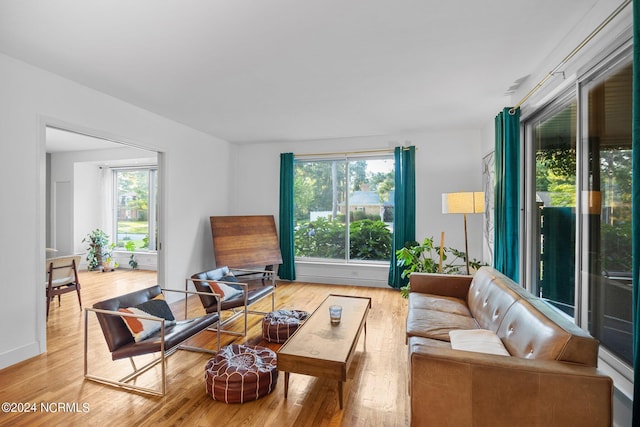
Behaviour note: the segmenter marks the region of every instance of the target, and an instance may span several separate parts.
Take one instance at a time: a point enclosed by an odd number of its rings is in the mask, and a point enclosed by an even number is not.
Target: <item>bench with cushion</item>
[[[218,300],[213,294],[220,295],[220,310],[230,310],[235,313],[221,321],[221,327],[239,316],[244,314],[244,332],[243,336],[247,336],[247,314],[267,314],[263,312],[249,310],[250,306],[266,297],[271,296],[271,308],[273,312],[275,305],[275,288],[274,271],[245,270],[231,269],[226,266],[194,274],[186,280],[185,291],[189,289],[189,282],[192,282],[207,313],[216,312],[218,308]],[[260,278],[254,279],[250,283],[238,281],[236,274],[240,277],[249,274],[257,274]],[[230,331],[224,330],[225,333],[236,334]]]
[[[186,294],[190,292],[161,289],[157,285],[96,303],[90,308],[85,308],[84,375],[86,379],[146,393],[163,396],[166,392],[165,358],[179,349],[205,352],[215,354],[220,347],[220,338],[218,333],[216,350],[184,345],[183,342],[208,329],[219,324],[219,302],[217,303],[218,309],[199,317],[181,320],[175,320],[171,311],[163,296],[163,292],[171,291]],[[88,359],[89,342],[88,325],[90,311],[95,313],[113,361],[129,357],[134,368],[132,372],[120,380],[89,374]],[[129,383],[134,379],[160,362],[162,373],[162,384],[160,390],[142,387]],[[136,368],[133,357],[150,354],[159,353],[157,357],[143,367]]]

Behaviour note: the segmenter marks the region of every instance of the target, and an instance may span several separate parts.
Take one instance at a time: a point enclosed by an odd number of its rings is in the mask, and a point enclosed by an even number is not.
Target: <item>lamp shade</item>
[[[484,192],[459,192],[455,193],[442,193],[442,213],[444,214],[463,213],[461,214],[483,213],[485,209],[484,202]]]

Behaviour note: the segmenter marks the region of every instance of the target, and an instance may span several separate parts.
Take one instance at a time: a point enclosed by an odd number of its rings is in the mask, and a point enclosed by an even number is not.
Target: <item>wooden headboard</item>
[[[227,266],[237,268],[258,268],[262,269],[268,266],[276,267],[283,263],[274,219],[272,215],[256,215],[254,216],[211,216],[210,219],[215,259],[218,267]]]

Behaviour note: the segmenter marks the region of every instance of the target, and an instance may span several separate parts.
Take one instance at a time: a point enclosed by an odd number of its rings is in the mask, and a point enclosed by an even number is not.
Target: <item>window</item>
[[[590,333],[600,340],[601,345],[632,366],[632,309],[631,192],[632,176],[631,172],[632,128],[632,64],[615,67],[587,82],[582,89],[585,101],[583,117],[588,117],[582,128],[582,160],[583,164],[582,191],[585,207],[581,216],[585,252],[582,262],[582,272],[590,297],[588,301],[588,326]]]
[[[157,167],[145,167],[143,168],[121,168],[113,170],[114,180],[114,207],[115,243],[117,248],[140,251],[145,250],[155,251],[157,239]]]
[[[629,49],[592,68],[592,72],[580,78],[575,88],[525,121],[525,144],[527,148],[526,210],[527,214],[526,276],[532,290],[572,318],[583,328],[600,340],[603,358],[620,372],[628,372],[632,364],[631,195],[632,65]]]
[[[535,198],[534,216],[532,214],[535,241],[533,250],[534,292],[547,300],[570,316],[574,317],[575,283],[575,252],[576,160],[576,118],[577,102],[573,96],[568,103],[555,110],[543,115],[531,124],[534,155]]]
[[[348,261],[389,261],[391,256],[393,225],[394,160],[392,156],[384,156],[296,161],[294,167],[294,188],[295,254],[297,258]]]

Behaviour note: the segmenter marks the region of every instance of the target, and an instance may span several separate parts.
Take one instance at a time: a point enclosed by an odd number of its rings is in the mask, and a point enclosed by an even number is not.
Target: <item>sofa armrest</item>
[[[599,374],[596,368],[555,361],[535,360],[462,351],[441,347],[422,346],[411,353],[411,426],[432,425],[453,425],[460,426],[483,425],[600,426],[610,426],[612,422],[613,383],[610,377]]]
[[[428,294],[455,297],[466,301],[468,292],[473,276],[467,275],[454,275],[427,273],[421,273],[413,272],[410,277],[410,292],[416,292]]]

